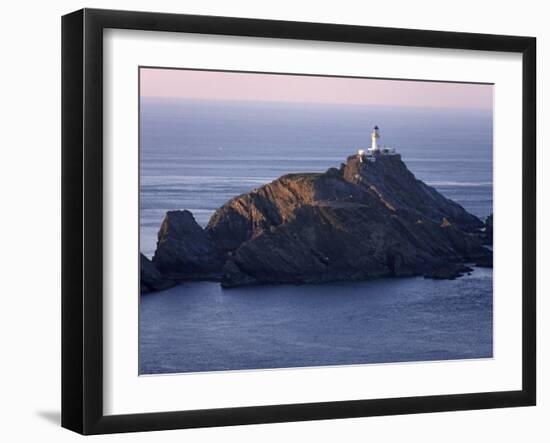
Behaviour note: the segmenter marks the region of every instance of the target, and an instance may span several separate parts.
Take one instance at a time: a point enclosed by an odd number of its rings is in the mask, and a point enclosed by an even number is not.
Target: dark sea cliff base
[[[216,280],[225,288],[263,284],[309,284],[339,281],[360,281],[392,277],[423,276],[434,279],[453,279],[472,271],[465,264],[477,264],[487,267],[492,266],[492,251],[484,246],[492,242],[492,217],[487,225],[459,205],[416,178],[408,169],[399,154],[375,156],[374,161],[366,161],[359,155],[349,156],[346,163],[322,173],[288,174],[251,192],[231,199],[214,213],[205,229],[199,227],[190,211],[171,211],[167,213],[159,232],[157,247],[152,261],[141,255],[141,292],[149,292],[167,288],[181,281]]]

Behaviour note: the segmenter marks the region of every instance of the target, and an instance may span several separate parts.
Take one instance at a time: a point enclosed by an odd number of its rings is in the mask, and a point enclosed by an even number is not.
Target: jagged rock
[[[168,211],[165,217],[158,234],[157,248],[152,261],[162,275],[175,280],[219,278],[225,259],[220,250],[205,231],[197,223],[190,211]]]
[[[225,287],[262,283],[304,283],[343,280],[362,280],[388,276],[433,275],[437,278],[454,278],[462,273],[460,262],[482,260],[491,253],[482,244],[478,231],[484,224],[456,203],[444,197],[435,190],[416,179],[397,155],[378,157],[375,162],[360,162],[357,156],[351,156],[339,170],[332,168],[323,174],[288,174],[258,189],[230,200],[213,215],[206,229],[210,237],[228,257],[223,270],[222,283]]]
[[[152,292],[170,288],[175,285],[175,281],[163,277],[156,267],[147,257],[140,253],[140,292],[143,293]]]

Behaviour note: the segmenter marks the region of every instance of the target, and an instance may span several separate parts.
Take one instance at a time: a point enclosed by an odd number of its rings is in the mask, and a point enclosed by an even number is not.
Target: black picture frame
[[[207,16],[83,9],[64,16],[62,20],[62,426],[82,434],[95,434],[340,418],[525,406],[536,405],[536,76],[536,38],[526,37],[371,27]],[[522,54],[523,83],[522,112],[523,229],[522,310],[522,389],[515,391],[466,393],[462,394],[279,405],[118,415],[103,415],[103,344],[102,339],[103,193],[103,110],[103,30],[108,28],[326,41],[509,52]]]

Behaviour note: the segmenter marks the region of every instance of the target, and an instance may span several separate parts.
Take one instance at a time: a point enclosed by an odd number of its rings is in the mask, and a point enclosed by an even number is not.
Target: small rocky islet
[[[485,223],[414,176],[396,152],[366,154],[361,151],[348,157],[346,162],[323,173],[303,173],[287,174],[259,188],[231,199],[216,211],[204,229],[198,225],[190,210],[167,211],[158,234],[157,248],[151,261],[141,253],[141,292],[151,292],[165,289],[183,281],[196,280],[218,280],[223,287],[264,284],[301,284],[340,281],[360,281],[381,278],[415,276],[438,279],[454,279],[472,270],[467,263],[492,268],[492,250],[486,246],[492,244],[492,215]]]

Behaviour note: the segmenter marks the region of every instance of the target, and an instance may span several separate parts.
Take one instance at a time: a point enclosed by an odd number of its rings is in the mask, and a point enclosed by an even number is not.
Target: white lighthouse
[[[375,126],[372,131],[371,136],[371,151],[379,151],[378,141],[380,137],[379,129],[378,126]]]
[[[360,148],[357,153],[360,162],[363,163],[363,161],[372,162],[376,162],[376,158],[388,156],[399,156],[394,148],[389,148],[385,146],[381,148],[379,145],[380,134],[378,125],[374,127],[371,133],[371,147],[366,150],[365,152],[364,148]]]

